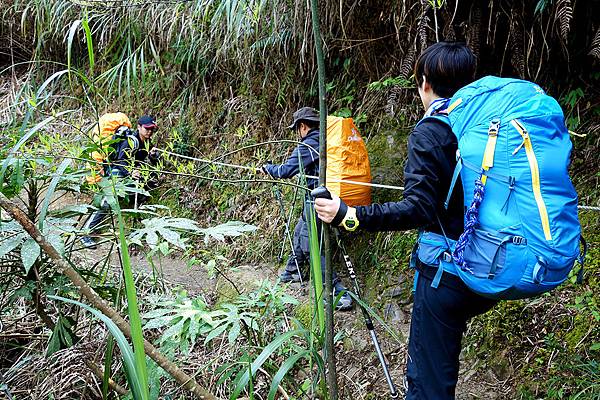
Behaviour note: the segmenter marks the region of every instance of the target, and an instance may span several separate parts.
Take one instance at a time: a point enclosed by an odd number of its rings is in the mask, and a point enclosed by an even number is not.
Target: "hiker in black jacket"
[[[128,129],[123,135],[123,139],[111,145],[112,149],[109,155],[108,162],[104,167],[104,176],[115,176],[121,178],[131,177],[134,181],[139,182],[141,178],[139,167],[143,164],[155,165],[158,161],[158,151],[151,144],[151,140],[154,133],[158,127],[153,116],[145,115],[139,118],[138,123],[137,130]],[[91,215],[82,228],[92,233],[108,214],[109,206],[107,198],[101,200],[100,208]],[[147,200],[147,196],[140,194],[130,196],[130,203],[135,206]],[[88,248],[94,248],[96,245],[93,239],[89,236],[83,236],[80,240],[83,245]],[[150,180],[143,185],[148,189],[156,188],[156,177],[151,175]]]
[[[414,129],[408,138],[408,160],[405,167],[403,199],[399,201],[358,207],[348,207],[338,198],[328,199],[316,199],[315,210],[323,221],[337,225],[346,226],[348,220],[353,220],[360,228],[372,231],[419,229],[443,234],[452,239],[458,239],[463,230],[463,194],[459,179],[446,210],[443,204],[448,193],[452,175],[456,164],[457,140],[448,124],[434,118],[422,120]],[[440,400],[454,398],[458,375],[462,336],[470,319],[491,309],[496,302],[474,294],[454,273],[443,273],[439,285],[432,284],[437,270],[437,265],[428,265],[416,259],[415,289],[409,342],[406,379],[408,384],[407,399]],[[462,44],[441,42],[426,49],[420,56],[415,66],[415,75],[421,100],[426,111],[425,117],[441,113],[448,107],[449,98],[461,87],[473,81],[475,68],[475,57],[469,48]]]
[[[124,139],[112,145],[113,151],[109,155],[109,161],[105,168],[105,176],[114,175],[120,177],[130,176],[134,179],[139,180],[141,176],[139,169],[136,169],[142,164],[147,163],[153,165],[158,161],[158,151],[152,145],[151,141],[154,133],[158,128],[153,117],[144,114],[138,121],[137,130],[129,130],[125,136]]]
[[[267,163],[262,168],[265,173],[276,178],[292,178],[300,172],[300,158],[305,175],[319,176],[319,114],[315,109],[308,107],[302,107],[293,114],[293,123],[287,128],[297,131],[301,139],[301,143],[296,147],[285,163],[278,165]],[[304,271],[305,265],[309,263],[309,251],[308,228],[304,211],[299,218],[294,231],[292,253],[288,259],[285,270],[279,276],[281,282],[300,282],[306,276]],[[352,306],[352,299],[334,271],[333,281],[334,297],[343,292],[335,308],[342,311],[350,310]],[[308,189],[313,189],[318,185],[318,180],[314,178],[306,178]],[[325,261],[322,255],[322,268],[324,274]],[[320,233],[320,221],[317,221],[318,229]]]

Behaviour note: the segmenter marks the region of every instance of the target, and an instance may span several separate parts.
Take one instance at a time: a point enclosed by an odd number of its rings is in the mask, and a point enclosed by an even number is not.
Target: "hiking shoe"
[[[291,271],[284,270],[279,276],[279,278],[280,282],[284,283],[293,282],[295,283],[300,282],[306,282],[306,278],[301,278],[299,274],[290,272]]]
[[[334,302],[337,297],[339,293],[343,292],[343,293],[335,305],[336,310],[343,311],[350,311],[353,307],[353,301],[347,290],[341,282],[337,282],[334,287],[334,292],[333,290]]]
[[[88,236],[85,236],[80,239],[80,243],[86,248],[91,249],[95,249],[97,246],[95,242],[92,238]]]

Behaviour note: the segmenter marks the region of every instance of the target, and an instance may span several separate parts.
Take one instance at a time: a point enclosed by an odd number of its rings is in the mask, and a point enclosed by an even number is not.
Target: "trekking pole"
[[[294,213],[295,209],[298,190],[298,187],[295,187],[292,203],[292,205],[285,221],[286,227],[286,232],[283,234],[287,235],[291,243],[291,232],[290,228],[291,219]],[[278,192],[275,192],[280,196],[276,196],[279,202],[281,215],[284,215],[284,209],[282,200],[281,193],[277,187]],[[282,262],[283,258],[283,254],[285,250],[286,241],[283,239],[280,253],[278,259],[279,262]],[[292,251],[294,251],[293,246],[292,247]]]
[[[367,310],[363,305],[358,282],[355,272],[353,263],[346,250],[341,240],[339,230],[335,227],[331,226],[332,230],[337,243],[343,256],[346,267],[353,284],[354,293],[357,299],[363,315],[366,327],[369,331],[370,335],[385,376],[390,392],[390,396],[393,400],[399,398],[399,394],[393,382],[386,362],[379,343],[377,337],[373,322]],[[315,198],[321,198],[332,199],[331,195],[327,188],[323,186],[319,186],[310,193]]]
[[[283,258],[283,254],[285,246],[285,239],[286,237],[289,243],[296,268],[299,278],[301,284],[303,284],[302,274],[297,260],[290,228],[289,229],[291,219],[295,206],[295,201],[298,189],[296,186],[294,194],[293,206],[290,212],[287,220],[284,220],[285,225],[284,240],[283,240],[279,258],[279,262],[281,262]],[[279,202],[280,210],[281,215],[285,215],[285,211],[283,205],[281,194],[278,187],[276,187],[275,196]]]

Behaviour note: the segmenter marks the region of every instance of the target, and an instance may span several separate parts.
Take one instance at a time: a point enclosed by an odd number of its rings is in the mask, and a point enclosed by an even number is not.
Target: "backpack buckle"
[[[500,120],[498,119],[493,119],[490,123],[488,130],[488,135],[491,136],[497,136],[499,131],[500,125]]]
[[[512,239],[512,243],[516,245],[523,245],[527,243],[527,241],[524,237],[518,236],[513,236]]]
[[[445,252],[442,253],[442,260],[449,263],[453,262],[453,258],[451,254],[450,253],[445,251]]]

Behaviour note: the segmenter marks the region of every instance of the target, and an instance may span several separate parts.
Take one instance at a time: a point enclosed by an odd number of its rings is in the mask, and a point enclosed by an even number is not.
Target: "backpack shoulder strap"
[[[448,114],[442,111],[433,115],[422,118],[416,125],[415,127],[416,127],[422,124],[423,122],[433,120],[437,120],[442,122],[449,126],[451,129],[451,124],[449,119]]]

